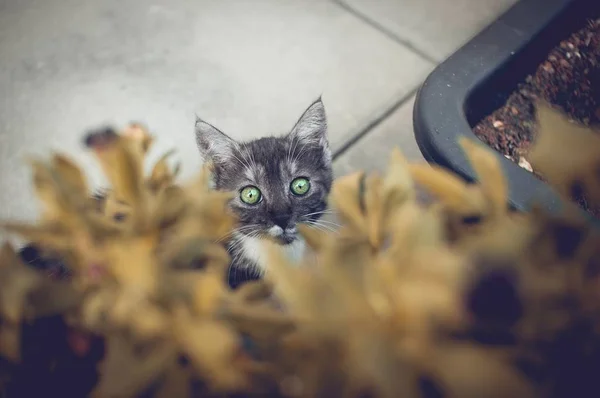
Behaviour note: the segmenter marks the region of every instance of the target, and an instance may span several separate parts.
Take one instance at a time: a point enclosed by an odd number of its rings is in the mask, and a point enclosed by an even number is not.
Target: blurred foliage
[[[276,243],[263,242],[270,266],[264,279],[230,291],[225,279],[230,257],[222,243],[237,224],[227,205],[232,195],[210,189],[210,164],[185,185],[176,183],[177,170],[170,167],[167,154],[155,164],[149,176],[144,174],[144,159],[154,139],[142,125],[131,125],[121,132],[107,129],[90,133],[84,140],[110,180],[110,189],[93,196],[80,168],[66,156],[55,154],[48,161],[32,159],[33,185],[43,207],[36,224],[4,223],[4,227],[34,243],[19,254],[7,243],[0,253],[0,396],[123,397],[212,397],[233,396],[316,397],[600,397],[600,384],[595,374],[600,365],[600,243],[597,232],[574,212],[555,217],[533,207],[530,213],[516,213],[507,204],[508,187],[495,152],[465,138],[460,142],[479,178],[473,185],[443,169],[425,164],[409,164],[398,150],[393,151],[385,175],[357,173],[336,180],[329,199],[343,226],[331,233],[301,225],[301,233],[314,253],[299,267],[290,264]],[[566,196],[575,182],[597,202],[600,182],[597,136],[569,123],[545,105],[540,105],[538,139],[530,159]],[[427,206],[416,201],[416,183],[431,192],[438,200]],[[43,267],[25,264],[44,258]]]

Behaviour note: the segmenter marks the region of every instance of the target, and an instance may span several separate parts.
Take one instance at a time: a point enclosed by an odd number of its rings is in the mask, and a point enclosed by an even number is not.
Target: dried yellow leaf
[[[220,392],[227,391],[236,391],[247,386],[248,380],[242,369],[238,365],[238,361],[241,354],[239,340],[235,333],[223,324],[209,319],[203,320],[194,320],[184,311],[177,311],[173,324],[175,336],[183,351],[189,358],[195,368],[206,378],[206,382],[216,391]]]
[[[600,181],[597,176],[600,165],[600,136],[590,128],[572,122],[563,114],[553,109],[541,101],[536,107],[538,128],[535,140],[529,154],[529,159],[535,170],[539,171],[562,195],[568,198],[573,198],[576,192],[583,190],[587,198],[596,204],[600,204]]]
[[[98,398],[113,397],[136,397],[144,390],[175,361],[176,351],[172,345],[167,343],[160,343],[146,350],[146,354],[138,354],[133,343],[122,335],[114,334],[108,336],[106,349],[107,353],[100,367],[100,381],[91,395]]]
[[[506,214],[508,203],[508,186],[499,162],[498,155],[494,153],[488,148],[484,148],[481,143],[475,143],[474,141],[463,136],[458,140],[469,159],[479,178],[478,182],[484,195],[488,198],[490,210],[492,214],[498,217]]]
[[[408,167],[416,183],[423,185],[427,189],[435,195],[446,205],[453,211],[461,215],[474,214],[484,214],[486,209],[485,200],[479,191],[470,190],[466,183],[459,177],[437,166],[433,166],[424,164],[412,164]]]

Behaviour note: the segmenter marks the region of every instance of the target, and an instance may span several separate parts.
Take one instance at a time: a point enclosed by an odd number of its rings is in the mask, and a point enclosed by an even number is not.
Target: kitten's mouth
[[[292,243],[297,239],[297,235],[295,234],[291,235],[287,235],[285,234],[277,238],[280,243],[284,245],[287,245]]]
[[[297,238],[297,231],[296,227],[289,228],[285,230],[277,226],[273,226],[268,231],[268,235],[281,245],[287,245],[293,243]]]

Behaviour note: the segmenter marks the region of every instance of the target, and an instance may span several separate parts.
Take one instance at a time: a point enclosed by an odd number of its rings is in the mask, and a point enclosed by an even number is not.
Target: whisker
[[[302,217],[306,217],[314,215],[329,214],[335,214],[336,212],[332,210],[326,209],[328,210],[319,211],[302,215]]]
[[[232,244],[229,247],[229,251],[231,252],[235,251],[242,245],[243,241],[241,238],[240,239],[234,240]],[[250,238],[254,237],[259,236],[261,231],[258,229],[254,230],[256,231],[252,231],[243,237],[250,237]],[[258,226],[258,224],[255,224],[247,226],[249,228],[253,227]]]
[[[320,222],[312,221],[306,221],[305,223],[309,225],[309,226],[313,226],[322,230],[334,233],[338,233],[338,231],[334,228],[328,225],[322,224]]]
[[[247,151],[247,148],[243,148],[241,144],[240,143],[236,143],[236,148],[241,156],[243,157],[241,158],[247,161],[243,161],[234,154],[231,154],[241,163],[244,168],[250,172],[252,171],[252,168],[250,162],[245,158],[243,149]]]
[[[326,220],[322,219],[314,219],[305,216],[300,218],[300,221],[320,222],[325,223],[331,225],[333,225],[337,227],[341,227],[341,225],[333,221]]]
[[[294,137],[292,144],[293,144],[293,148],[291,152],[291,158],[289,162],[290,163],[296,162],[293,159],[296,157],[294,156],[298,147],[298,144],[300,140],[296,137]]]
[[[299,150],[295,151],[292,159],[292,163],[296,163],[300,158],[301,155],[304,151],[306,147],[303,144],[302,146],[298,146],[297,149],[299,148]]]
[[[236,260],[237,260],[241,252],[237,250],[241,247],[242,241],[240,240],[234,240],[230,245],[228,248],[228,253],[230,253],[230,255],[233,255],[232,260],[229,262],[232,263]]]
[[[321,226],[312,224],[308,224],[308,227],[311,228],[316,229],[322,232],[329,233],[334,233],[338,231],[327,230],[329,229],[324,228]]]
[[[341,226],[340,224],[327,220],[319,219],[318,222],[323,223],[325,223],[333,226],[336,227],[340,228]]]
[[[289,165],[290,162],[291,156],[291,150],[293,146],[294,141],[293,140],[295,140],[295,136],[294,138],[292,138],[292,142],[289,144],[286,153],[286,161]]]
[[[245,225],[234,229],[234,232],[239,232],[244,231],[248,229],[253,229],[261,226],[258,224],[248,224],[250,225]]]
[[[257,169],[256,161],[254,153],[253,153],[247,148],[246,147],[247,152],[249,155],[251,161],[255,169]]]
[[[323,229],[333,233],[338,233],[338,231],[334,228],[326,225],[320,224],[313,224],[314,226],[318,226]]]
[[[308,146],[304,145],[305,146],[302,146],[300,151],[298,153],[294,158],[293,161],[294,163],[301,159],[301,156],[308,150]]]
[[[260,226],[257,224],[249,224],[251,225],[247,225],[236,228],[230,231],[221,237],[215,242],[218,243],[226,239],[236,233],[244,231],[248,229],[254,228]]]
[[[313,222],[323,226],[336,229],[337,228],[341,228],[341,225],[331,222],[324,220],[316,220],[318,221],[313,221]]]
[[[238,231],[234,229],[226,233],[220,237],[215,241],[215,243],[219,243],[225,240],[234,234],[234,233]]]
[[[243,159],[245,159],[248,165],[248,167],[249,171],[256,170],[257,168],[254,156],[250,151],[248,147],[243,147],[240,145],[238,145],[238,149],[242,155]]]
[[[250,165],[242,161],[239,157],[232,153],[232,156],[246,169],[250,169]]]

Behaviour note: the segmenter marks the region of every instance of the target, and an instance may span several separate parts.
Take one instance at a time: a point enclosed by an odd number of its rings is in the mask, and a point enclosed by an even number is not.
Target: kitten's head
[[[247,142],[237,142],[213,126],[199,119],[196,122],[196,136],[198,147],[205,161],[211,161],[214,167],[214,181],[217,189],[238,192],[237,196],[230,205],[239,217],[242,225],[238,233],[248,236],[265,237],[269,236],[284,244],[292,243],[297,237],[296,225],[303,222],[310,223],[318,219],[326,208],[326,199],[332,184],[331,152],[328,145],[326,116],[322,100],[318,99],[304,113],[290,132],[283,137],[267,137]]]

